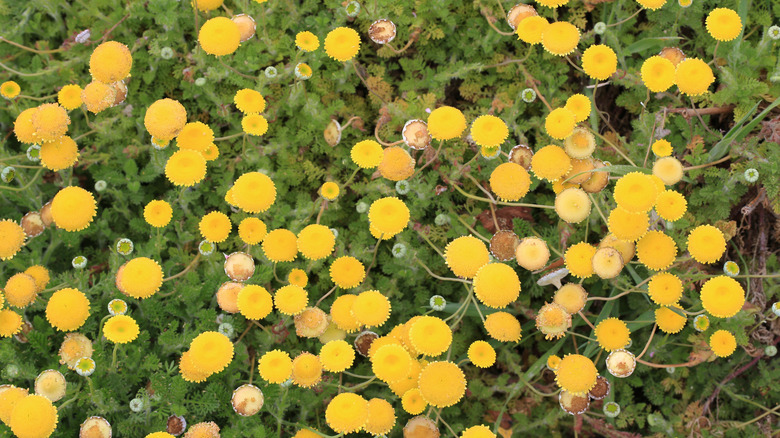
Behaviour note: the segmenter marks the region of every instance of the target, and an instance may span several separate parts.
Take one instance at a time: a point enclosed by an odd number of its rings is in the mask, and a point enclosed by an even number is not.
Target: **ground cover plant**
[[[780,337],[778,241],[780,237],[780,4],[770,0],[540,0],[529,4],[490,0],[459,2],[426,1],[200,0],[108,1],[0,0],[0,349],[0,437],[240,437],[401,436],[408,437],[611,436],[772,436],[778,432],[780,368],[774,362]]]

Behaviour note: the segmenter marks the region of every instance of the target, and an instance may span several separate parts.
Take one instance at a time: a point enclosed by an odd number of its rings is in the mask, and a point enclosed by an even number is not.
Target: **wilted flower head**
[[[87,258],[83,256],[79,255],[81,256],[76,256],[72,261],[72,266],[76,269],[82,269],[86,266],[87,262]]]
[[[117,252],[122,255],[128,255],[132,253],[134,249],[134,244],[130,239],[126,238],[122,238],[117,241],[115,247]]]
[[[432,309],[438,311],[443,311],[447,303],[445,298],[439,295],[435,295],[430,298],[429,304]]]

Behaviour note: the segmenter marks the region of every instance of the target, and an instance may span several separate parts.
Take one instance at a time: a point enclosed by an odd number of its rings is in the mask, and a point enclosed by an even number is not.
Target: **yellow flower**
[[[557,108],[548,114],[545,120],[545,131],[552,137],[559,140],[563,140],[571,134],[576,124],[576,118],[574,113],[568,109],[564,108]]]
[[[393,197],[385,197],[377,200],[372,203],[369,209],[368,215],[369,223],[373,227],[385,237],[390,237],[399,233],[405,229],[409,221],[410,217],[409,209],[404,202],[397,198]]]
[[[72,166],[78,158],[78,147],[71,137],[64,135],[53,141],[43,143],[40,150],[41,163],[50,170],[54,171],[58,171]]]
[[[225,17],[214,17],[205,22],[198,32],[198,40],[201,46],[206,53],[217,56],[222,56],[234,53],[240,45],[241,39],[241,34],[238,25],[233,21]]]
[[[333,340],[328,342],[321,348],[319,356],[323,367],[326,371],[337,373],[345,370],[351,367],[355,358],[355,352],[352,346],[344,340]]]
[[[469,360],[476,366],[480,368],[487,368],[493,365],[496,360],[496,353],[492,346],[485,341],[480,340],[472,343],[469,347],[467,353]]]
[[[272,311],[273,307],[272,298],[270,294],[264,287],[257,285],[247,285],[239,290],[237,297],[237,306],[240,313],[248,319],[257,320],[264,318]]]
[[[556,212],[560,218],[569,223],[578,223],[583,221],[590,215],[591,209],[591,202],[587,193],[583,190],[577,187],[570,187],[562,191],[556,196],[554,206]]]
[[[402,406],[405,411],[413,415],[417,415],[423,412],[428,405],[421,393],[419,389],[415,387],[408,390],[402,395]]]
[[[713,38],[719,41],[731,41],[737,38],[742,30],[742,21],[738,14],[733,10],[725,8],[714,8],[707,16],[705,23],[707,31]]]
[[[177,186],[187,187],[192,186],[200,182],[205,178],[206,172],[206,161],[202,154],[194,150],[188,149],[180,149],[173,154],[168,160],[165,167],[165,172],[166,176],[171,183]]]
[[[644,235],[637,243],[636,247],[636,251],[639,261],[649,269],[658,271],[668,268],[674,260],[677,254],[677,248],[673,239],[661,231],[651,230]]]
[[[232,189],[233,195],[233,199],[238,207],[251,214],[264,212],[274,203],[276,195],[276,187],[272,180],[266,175],[259,172],[247,172],[239,177],[236,181]]]
[[[79,290],[71,288],[64,288],[53,293],[46,306],[46,318],[55,329],[62,331],[69,331],[76,330],[82,326],[86,321],[90,313],[89,309],[90,303],[86,296]]]
[[[482,425],[478,425],[467,428],[463,432],[460,438],[496,438],[496,434],[494,434],[488,426]],[[546,2],[551,1],[557,3],[561,1],[568,2],[568,0],[543,0],[539,2],[543,5],[542,1]]]
[[[568,248],[564,254],[564,260],[566,267],[572,275],[581,278],[589,278],[593,273],[592,259],[596,252],[596,248],[592,245],[585,242],[580,242]]]
[[[704,309],[713,316],[721,318],[728,318],[737,314],[741,309],[745,302],[745,293],[740,283],[729,277],[721,275],[710,279],[703,285],[700,292],[700,296]]]
[[[281,314],[293,316],[299,313],[305,308],[308,303],[308,294],[306,290],[299,286],[291,284],[277,290],[274,296],[274,304]]]
[[[332,263],[329,271],[331,280],[339,287],[346,289],[352,288],[357,286],[362,282],[365,277],[365,268],[362,263],[355,258],[350,256],[343,256],[338,258]]]
[[[10,277],[6,282],[4,292],[7,303],[11,306],[19,308],[24,308],[31,304],[37,296],[37,286],[33,277],[24,273],[17,273]]]
[[[681,180],[684,172],[682,164],[675,158],[670,156],[660,158],[653,164],[653,175],[657,177],[666,185],[671,185],[675,184]]]
[[[217,9],[223,5],[223,0],[192,0],[192,4],[198,8],[198,10],[205,12],[210,11]]]
[[[688,251],[694,259],[700,263],[713,263],[719,260],[722,256],[726,249],[726,239],[722,232],[717,228],[711,225],[702,225],[695,228],[689,233],[687,241]]]
[[[263,240],[262,248],[267,258],[273,262],[286,262],[294,260],[298,252],[297,245],[297,237],[291,231],[284,229],[277,229],[268,233]]]
[[[213,211],[203,216],[199,223],[199,229],[202,237],[206,240],[215,243],[224,242],[230,234],[232,227],[232,223],[226,214],[218,211]]]
[[[484,325],[490,337],[502,342],[518,342],[521,338],[521,326],[518,320],[512,315],[506,312],[499,311],[488,315],[485,319]]]
[[[592,361],[586,357],[578,354],[569,354],[562,359],[557,369],[555,381],[564,390],[576,395],[584,395],[593,388],[596,384],[598,373],[596,368]]]
[[[651,147],[653,152],[656,156],[663,157],[670,156],[672,152],[672,146],[670,142],[663,139],[661,139],[654,142]]]
[[[412,176],[414,172],[414,161],[409,153],[403,148],[399,146],[394,146],[383,149],[383,158],[379,165],[379,169],[382,176],[392,181],[400,181],[408,178]]]
[[[630,172],[619,179],[616,184],[614,190],[614,197],[617,204],[624,209],[633,213],[647,212],[653,207],[658,193],[655,183],[652,181],[651,176],[638,172]]]
[[[7,81],[0,84],[0,93],[4,98],[8,99],[12,99],[19,95],[21,89],[18,83],[14,81]]]
[[[368,433],[374,436],[379,436],[389,433],[395,424],[396,419],[394,409],[391,404],[385,400],[377,398],[374,398],[368,401],[368,407],[369,413],[367,422],[364,426],[364,430]]]
[[[38,292],[43,291],[46,287],[50,280],[50,274],[48,270],[44,267],[40,265],[33,265],[26,269],[24,273],[32,277],[35,281],[36,287]],[[0,296],[0,308],[2,308],[2,299]]]
[[[538,330],[542,332],[547,340],[553,339],[557,339],[565,335],[565,333],[571,326],[571,316],[565,308],[555,303],[545,303],[539,310],[535,319],[535,323]]]
[[[306,52],[310,52],[316,50],[319,46],[319,40],[316,35],[311,32],[307,31],[303,31],[296,34],[295,42],[297,47],[302,50]]]
[[[92,221],[96,214],[97,209],[97,205],[92,193],[80,187],[74,186],[62,188],[55,196],[52,201],[51,210],[52,217],[58,228],[68,231],[79,231],[85,229]]]
[[[408,352],[401,345],[395,344],[387,344],[378,348],[371,357],[372,370],[376,377],[385,382],[390,383],[399,381],[407,376],[410,372],[413,360]]]
[[[92,342],[84,335],[77,333],[68,333],[65,336],[59,350],[60,364],[64,364],[70,369],[74,369],[79,359],[86,357],[91,358],[93,351]]]
[[[673,190],[666,190],[661,192],[656,199],[655,210],[659,217],[668,221],[675,221],[681,219],[687,210],[687,201],[683,195]]]
[[[190,345],[189,351],[193,362],[198,369],[209,374],[218,373],[228,366],[232,360],[234,352],[233,343],[224,335],[220,333],[211,331],[207,331],[200,334],[194,338]]]
[[[666,306],[676,304],[682,296],[683,290],[683,285],[681,280],[675,275],[668,272],[662,272],[652,276],[648,285],[648,295],[655,303],[662,306]]]
[[[505,307],[518,298],[521,289],[520,280],[513,268],[506,264],[502,263],[490,263],[485,265],[477,271],[473,281],[474,292],[477,298],[488,307],[497,308],[501,308]]]
[[[267,233],[267,228],[265,223],[260,219],[253,217],[247,217],[240,222],[238,229],[239,236],[244,243],[251,245],[255,245],[261,242],[265,237]]]
[[[639,212],[633,213],[619,206],[610,212],[608,219],[608,229],[617,239],[634,242],[643,236],[647,231],[649,227],[649,215],[645,212]]]
[[[250,89],[242,89],[237,91],[234,97],[234,102],[237,108],[244,114],[262,113],[266,107],[266,101],[260,92]]]
[[[144,218],[147,223],[154,227],[160,228],[166,226],[170,221],[172,217],[172,208],[169,203],[163,200],[152,200],[144,207]]]
[[[588,295],[584,288],[580,285],[576,283],[569,283],[565,284],[555,292],[553,302],[562,307],[567,313],[572,314],[579,312],[584,308]]]
[[[356,295],[346,294],[335,299],[331,307],[330,314],[333,321],[339,329],[343,330],[349,333],[356,331],[360,328],[361,324],[354,316],[352,313],[352,307],[357,297]]]
[[[416,351],[427,356],[437,356],[448,349],[452,341],[452,332],[449,326],[442,319],[435,317],[426,315],[421,317],[412,324],[409,330],[409,337]]]
[[[186,382],[199,383],[204,381],[212,374],[199,369],[194,361],[192,353],[186,350],[182,355],[179,364],[179,370],[182,377]]]
[[[262,378],[272,384],[279,384],[284,382],[291,376],[292,370],[292,361],[288,353],[280,350],[272,350],[263,354],[258,363],[258,370]]]
[[[14,257],[22,247],[26,238],[23,228],[15,222],[10,220],[5,219],[0,221],[0,260],[8,260]]]
[[[107,41],[97,46],[90,57],[89,64],[90,73],[93,79],[108,84],[123,80],[129,76],[132,65],[132,57],[130,51],[127,46],[116,41]]]
[[[466,119],[462,112],[456,108],[449,106],[442,106],[432,111],[428,118],[428,131],[433,138],[439,140],[447,140],[460,137],[463,132],[466,128]]]
[[[18,333],[21,329],[23,322],[21,315],[9,309],[0,310],[0,337],[10,337]]]
[[[386,322],[390,315],[391,309],[391,304],[388,298],[376,290],[370,290],[359,293],[352,305],[352,315],[358,320],[360,324],[369,327],[377,327],[382,325]]]
[[[573,95],[568,98],[564,107],[575,114],[575,122],[581,122],[585,120],[590,116],[591,110],[591,104],[590,100],[587,96],[578,93]],[[586,158],[584,157],[571,157],[574,158]],[[567,137],[567,139],[571,137],[571,135]]]
[[[357,143],[352,147],[350,155],[353,162],[363,169],[371,169],[379,166],[383,159],[383,150],[380,144],[373,140],[364,140]]]
[[[303,388],[312,387],[320,382],[322,374],[322,367],[319,357],[304,351],[296,357],[292,362],[292,371],[291,378],[295,384]]]
[[[97,81],[93,81],[85,87],[81,92],[80,99],[85,105],[87,110],[96,114],[113,106],[117,98],[116,90],[109,84]]]
[[[582,57],[582,65],[583,69],[588,76],[597,80],[605,80],[611,76],[617,70],[617,57],[614,51],[608,46],[601,44],[594,44],[584,51]]]
[[[531,171],[540,179],[545,179],[551,182],[555,181],[567,174],[571,167],[571,160],[564,150],[558,146],[554,145],[548,145],[536,151],[531,160]],[[571,118],[573,128],[573,113],[562,108],[561,110],[568,112]]]
[[[490,178],[490,187],[499,199],[512,202],[517,201],[527,194],[531,183],[530,177],[527,171],[521,165],[511,162],[501,164],[492,171]]]
[[[131,342],[136,339],[139,334],[139,327],[135,320],[131,317],[126,315],[116,315],[109,318],[105,323],[103,327],[103,334],[109,341],[118,344],[123,344]]]
[[[14,133],[19,142],[30,144],[39,142],[35,134],[35,128],[32,122],[32,117],[38,108],[34,107],[25,110],[20,113],[15,120],[14,125]]]
[[[335,245],[335,237],[332,231],[326,226],[318,224],[310,224],[302,229],[297,236],[297,241],[298,251],[306,258],[310,260],[319,260],[328,256],[332,253]]]
[[[328,330],[331,323],[326,313],[320,309],[315,307],[308,307],[294,317],[294,323],[296,330],[296,334],[300,337],[312,338],[319,337],[321,342],[326,343],[332,340],[343,340],[343,338],[337,337],[327,337],[322,335]],[[300,283],[289,282],[292,284],[303,287]],[[303,270],[298,270],[304,275]]]
[[[624,265],[621,253],[617,249],[609,247],[600,247],[594,254],[592,260],[592,265],[594,273],[603,279],[611,279],[617,277],[621,271]]]
[[[716,356],[724,358],[730,356],[735,350],[737,345],[736,340],[733,334],[725,330],[717,330],[710,336],[709,341],[710,348]]]
[[[451,406],[459,402],[465,394],[466,386],[466,380],[462,371],[456,364],[446,361],[430,362],[421,372],[419,378],[419,387],[422,397],[432,406],[442,408]]]
[[[649,58],[643,63],[640,71],[642,80],[646,87],[652,92],[661,92],[665,91],[675,83],[675,65],[667,59],[657,55]]]
[[[686,323],[687,319],[682,313],[682,308],[677,304],[673,304],[665,307],[659,307],[655,312],[655,321],[661,331],[671,334],[677,333],[683,329]],[[673,308],[677,309],[677,311],[671,309]]]
[[[339,186],[334,182],[324,182],[319,191],[321,196],[328,200],[333,200],[337,198],[340,192]]]
[[[331,400],[326,409],[325,418],[328,425],[336,432],[340,434],[345,434],[357,432],[363,429],[366,424],[369,420],[369,405],[367,401],[359,395],[353,393],[345,392],[337,395]],[[327,38],[326,40],[326,49],[327,47]]]
[[[625,322],[613,317],[600,321],[596,326],[595,333],[598,343],[604,350],[609,351],[625,348],[630,341],[630,331],[625,323]]]
[[[714,82],[715,78],[709,65],[705,62],[699,59],[693,58],[688,58],[683,61],[677,66],[675,74],[675,82],[682,93],[692,96],[700,95],[706,93],[710,85]]]
[[[445,248],[444,257],[446,263],[455,275],[464,278],[473,278],[481,267],[489,262],[489,253],[487,248],[482,241],[472,236],[462,236],[450,242]]]
[[[203,154],[213,144],[214,138],[213,130],[207,125],[201,122],[192,122],[184,125],[184,126],[176,137],[178,147],[182,149],[193,149]]]
[[[324,48],[328,56],[338,61],[343,62],[350,60],[358,54],[360,46],[360,35],[353,29],[345,27],[338,27],[328,33],[324,41]]]
[[[545,27],[542,33],[542,44],[545,50],[553,55],[564,56],[573,52],[580,40],[580,32],[573,24],[564,21],[562,22],[554,22]]]
[[[163,277],[163,273],[162,269],[158,263],[150,258],[142,257],[137,257],[127,262],[120,267],[116,275],[116,284],[118,289],[123,293],[134,298],[144,299],[150,297],[156,293],[162,285]]]
[[[265,134],[268,130],[269,125],[267,120],[263,115],[252,113],[254,114],[249,114],[243,117],[241,123],[243,131],[247,134],[255,136],[261,136]]]
[[[166,98],[155,101],[149,106],[144,117],[144,124],[149,134],[159,140],[171,140],[177,136],[186,123],[187,115],[185,108],[178,101]]]
[[[45,142],[53,141],[61,136],[66,134],[69,125],[71,121],[65,109],[58,104],[54,103],[40,105],[33,113],[31,121],[34,129],[37,140]]]
[[[654,10],[656,10],[660,8],[665,4],[667,0],[637,0],[638,3],[642,6],[647,9]]]
[[[13,433],[19,438],[45,438],[50,437],[55,430],[58,422],[58,413],[56,408],[49,399],[39,395],[29,395],[16,401],[7,423]]]
[[[518,36],[518,39],[530,44],[537,44],[542,42],[542,35],[544,31],[549,24],[548,20],[538,15],[534,15],[522,19],[518,24],[515,32]]]
[[[490,147],[500,146],[506,139],[509,133],[508,129],[504,121],[497,117],[492,115],[483,115],[474,120],[471,129],[471,134],[472,138],[479,146]]]

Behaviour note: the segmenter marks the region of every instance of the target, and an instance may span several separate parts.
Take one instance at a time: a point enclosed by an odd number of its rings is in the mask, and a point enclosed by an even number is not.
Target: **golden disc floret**
[[[327,34],[324,41],[324,48],[327,55],[333,59],[342,62],[348,61],[353,58],[358,54],[360,47],[360,36],[355,30],[347,27],[338,27]]]
[[[364,398],[357,394],[346,392],[337,395],[331,400],[326,409],[325,414],[325,418],[329,427],[339,434],[346,434],[361,431],[369,420],[369,404]]]
[[[259,172],[248,172],[241,175],[236,181],[232,189],[233,195],[233,199],[238,207],[248,213],[254,214],[264,212],[274,203],[276,196],[276,188],[274,183],[271,178],[264,174]]]
[[[641,80],[651,92],[663,92],[670,88],[675,82],[675,65],[667,59],[657,55],[651,57],[644,61],[640,70]]]
[[[261,377],[269,383],[274,384],[279,384],[284,382],[291,377],[292,369],[292,360],[287,352],[279,350],[272,350],[263,354],[259,360],[258,369]]]
[[[688,58],[677,64],[675,75],[675,81],[681,93],[691,96],[695,96],[703,94],[707,92],[709,87],[715,80],[711,67],[705,62],[696,58]]]
[[[146,111],[144,118],[144,124],[148,132],[155,138],[159,140],[171,140],[175,138],[184,126],[186,124],[187,114],[183,105],[177,101],[169,98],[165,98],[156,101],[150,105]]]
[[[40,151],[41,164],[48,169],[53,171],[57,171],[71,167],[75,163],[79,156],[77,143],[71,137],[64,135],[53,141],[42,143]]]
[[[542,42],[542,35],[546,28],[549,24],[548,20],[541,16],[537,15],[532,15],[534,16],[527,17],[519,22],[516,28],[515,32],[518,36],[518,39],[529,44],[537,44]]]
[[[520,280],[513,268],[506,264],[502,263],[490,263],[485,265],[477,271],[473,281],[474,292],[476,297],[487,306],[493,308],[501,308],[505,307],[518,298],[521,289]]]
[[[582,57],[582,68],[588,76],[594,79],[603,81],[610,77],[617,70],[617,57],[614,51],[608,46],[601,44],[594,44],[584,51]]]
[[[35,134],[34,134],[38,142],[46,142],[53,141],[65,134],[71,121],[65,108],[56,103],[42,104],[32,113],[31,121]]]
[[[564,56],[573,52],[580,40],[580,31],[572,24],[565,21],[561,21],[551,23],[545,27],[542,33],[542,44],[545,50],[553,55]]]
[[[563,140],[571,135],[576,125],[576,115],[570,110],[564,107],[552,110],[545,118],[545,130],[552,138],[559,140]]]
[[[65,288],[54,292],[47,303],[45,314],[46,318],[53,327],[60,331],[69,331],[76,330],[82,326],[86,321],[90,314],[90,303],[86,296],[79,289],[69,288]]]
[[[239,47],[241,40],[241,33],[237,24],[227,17],[215,17],[206,21],[199,30],[198,39],[200,45],[207,54],[218,56],[222,56],[234,53]]]
[[[681,331],[684,327],[687,321],[687,320],[682,311],[682,307],[677,304],[673,304],[669,306],[662,306],[655,310],[655,321],[659,329],[665,333],[673,334]],[[677,310],[672,310],[673,308]]]
[[[291,376],[293,383],[303,388],[308,388],[318,384],[320,382],[322,374],[322,365],[319,357],[307,352],[303,352],[296,357],[292,362],[292,372]]]
[[[276,263],[281,262],[288,262],[294,260],[297,254],[297,238],[295,234],[286,229],[277,229],[268,233],[263,240],[262,247],[264,253],[269,260]]]
[[[319,355],[323,368],[327,371],[336,373],[341,372],[351,367],[355,358],[355,352],[352,346],[347,342],[343,340],[333,340],[326,343],[321,349]]]
[[[299,233],[297,237],[297,244],[298,250],[306,259],[313,260],[319,260],[329,256],[333,252],[335,244],[335,237],[332,231],[326,226],[319,224],[310,224],[303,228]]]
[[[735,336],[731,333],[725,330],[717,330],[709,337],[709,346],[714,354],[719,357],[724,358],[729,356],[736,350],[737,344]]]
[[[567,283],[556,291],[553,300],[554,303],[564,308],[565,311],[570,314],[574,314],[582,310],[586,303],[588,295],[584,288],[579,283]]]
[[[572,275],[581,278],[587,278],[594,274],[593,269],[592,260],[597,250],[594,246],[585,242],[580,242],[568,248],[564,254],[564,261],[566,267]]]
[[[410,373],[413,360],[410,355],[402,345],[396,344],[387,344],[378,348],[371,357],[372,370],[376,377],[384,382],[391,383],[399,381],[403,379]]]
[[[575,395],[584,395],[597,384],[598,371],[592,361],[583,355],[575,354],[569,354],[564,356],[557,369],[555,381],[563,389]]]
[[[85,229],[90,225],[96,214],[97,210],[97,204],[92,193],[80,187],[74,186],[62,188],[55,196],[52,201],[51,210],[52,217],[58,228],[68,231],[79,231]]]
[[[211,331],[207,331],[200,334],[194,338],[190,345],[189,351],[193,361],[198,369],[211,374],[220,372],[229,365],[233,358],[234,351],[233,344],[228,337],[220,333]]]
[[[611,351],[624,348],[630,343],[630,331],[626,323],[617,318],[611,317],[603,320],[596,324],[595,331],[596,338],[600,347],[607,351]]]
[[[299,286],[291,284],[277,290],[274,295],[274,305],[280,313],[290,316],[296,315],[302,311],[308,303],[308,294],[306,290]]]
[[[479,145],[485,147],[493,147],[500,146],[506,139],[509,133],[506,123],[498,117],[491,115],[482,115],[475,119],[472,123],[470,134],[473,140]]]
[[[465,376],[462,371],[456,364],[446,361],[439,361],[430,363],[422,369],[419,378],[419,387],[422,397],[432,406],[442,408],[454,405],[460,401],[465,394],[466,386],[466,381]]]
[[[670,189],[659,193],[654,206],[656,212],[662,219],[673,222],[680,219],[687,212],[687,202],[684,196],[678,192]]]
[[[163,277],[163,273],[162,269],[158,263],[152,259],[145,257],[138,257],[128,261],[119,268],[116,275],[116,284],[118,289],[123,293],[131,297],[141,299],[148,298],[155,294],[162,287]]]
[[[338,286],[345,289],[349,289],[357,286],[362,282],[365,277],[365,267],[360,261],[353,257],[349,256],[343,256],[338,258],[332,263],[329,271],[331,280]]]
[[[693,258],[700,263],[713,263],[721,259],[726,249],[726,240],[724,234],[717,228],[711,225],[700,225],[692,230],[689,234],[687,240],[688,251]]]
[[[661,272],[652,276],[648,284],[648,295],[655,303],[662,306],[666,306],[676,304],[682,296],[683,290],[683,284],[679,277],[669,272]]]
[[[132,317],[125,315],[114,315],[107,320],[103,326],[102,331],[107,340],[116,344],[123,344],[131,342],[137,338],[140,332],[137,322]]]
[[[407,150],[399,146],[391,146],[383,150],[383,157],[378,167],[381,175],[385,178],[392,181],[399,181],[404,180],[410,177],[414,174],[414,170],[415,162]]]
[[[383,160],[384,156],[383,150],[380,144],[373,140],[364,140],[355,144],[352,148],[350,154],[352,161],[361,168],[366,169],[372,169],[378,167]]]
[[[376,290],[370,290],[359,293],[352,305],[352,313],[359,323],[366,327],[377,327],[382,325],[386,322],[390,315],[391,309],[391,305],[390,301],[387,297]]]
[[[590,215],[591,209],[591,201],[587,193],[581,189],[576,187],[571,187],[562,191],[556,196],[554,204],[555,210],[559,217],[566,222],[571,223],[578,223],[583,221]]]
[[[132,58],[131,53],[126,45],[116,41],[106,41],[97,46],[90,56],[89,65],[90,75],[96,80],[108,84],[123,80],[129,76],[132,65]]]
[[[531,161],[531,169],[535,176],[540,179],[545,179],[551,182],[555,181],[567,174],[571,167],[571,159],[561,147],[554,145],[548,145],[535,152]]]
[[[667,269],[673,262],[677,254],[677,246],[672,238],[660,231],[654,230],[648,232],[637,242],[636,251],[639,261],[649,269],[657,271]]]
[[[555,303],[545,303],[539,310],[535,319],[536,328],[545,335],[545,339],[549,340],[561,338],[571,326],[572,322],[571,316],[565,308]]]
[[[502,342],[519,342],[522,334],[521,326],[518,320],[510,313],[499,311],[486,316],[484,322],[484,326],[489,336],[492,338]]]
[[[737,314],[741,309],[745,302],[745,292],[740,283],[732,278],[722,275],[710,279],[705,282],[701,289],[700,294],[702,305],[707,312],[716,317],[723,318],[729,318]]]
[[[428,118],[428,131],[433,138],[437,140],[447,140],[456,138],[460,136],[466,128],[466,119],[462,112],[456,108],[448,106],[442,106],[432,111]]]
[[[731,41],[737,38],[742,30],[742,20],[735,10],[724,8],[715,8],[706,16],[705,24],[707,31],[712,37],[718,41]]]
[[[408,224],[410,217],[409,209],[404,202],[395,197],[381,198],[373,202],[369,208],[368,217],[371,226],[383,235],[388,236],[393,236],[401,232]]]
[[[649,175],[638,172],[630,172],[619,179],[616,184],[614,190],[614,198],[618,205],[624,209],[632,213],[647,212],[653,207],[658,192],[655,184]]]
[[[490,186],[492,191],[502,200],[512,202],[517,201],[527,194],[531,183],[530,177],[527,171],[521,166],[515,163],[509,162],[501,164],[492,171],[490,178]]]
[[[5,219],[0,221],[0,260],[8,260],[14,257],[22,247],[24,244],[26,237],[24,230],[20,225],[13,221]]]
[[[489,253],[487,248],[483,242],[475,237],[471,236],[461,236],[450,242],[445,248],[444,254],[445,262],[456,276],[464,278],[473,278],[481,267],[489,262]]]
[[[449,348],[452,341],[452,331],[448,324],[440,318],[426,315],[416,320],[409,329],[409,336],[412,344],[417,352],[427,356],[438,356]]]

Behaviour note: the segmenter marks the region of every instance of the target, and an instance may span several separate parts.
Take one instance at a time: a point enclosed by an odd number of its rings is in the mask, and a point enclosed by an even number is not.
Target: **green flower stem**
[[[361,169],[362,168],[358,167],[352,173],[343,186],[343,189],[346,190],[347,188],[351,183],[357,174]]]
[[[458,215],[450,208],[450,213],[454,215],[459,222],[465,227],[473,234],[485,242],[488,243],[491,241],[483,236],[470,226]]]
[[[514,206],[527,207],[531,208],[552,209],[556,208],[552,205],[545,205],[526,203],[518,203],[512,202],[496,201],[495,203],[499,205]],[[470,194],[466,192],[454,183],[450,185],[453,187],[464,196],[468,198],[485,202],[494,202],[489,199]]]
[[[112,372],[116,372],[117,352],[120,344],[116,343],[114,346],[112,354],[112,360],[110,370]]]
[[[460,282],[468,284],[471,284],[471,281],[463,279],[457,278],[452,278],[439,276],[433,273],[427,265],[423,262],[415,257],[415,261],[425,269],[430,276],[439,280],[446,281],[453,281]]]
[[[419,236],[433,249],[443,258],[445,258],[444,257],[443,253],[421,232],[422,231],[416,230]]]
[[[24,186],[17,188],[2,186],[0,186],[0,189],[19,192],[23,191],[27,189],[32,186],[32,185],[37,179],[39,177],[43,170],[43,168],[40,168],[30,180]]]

